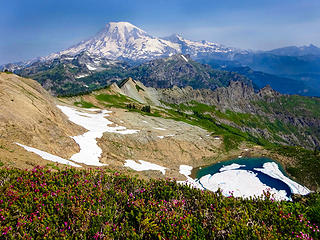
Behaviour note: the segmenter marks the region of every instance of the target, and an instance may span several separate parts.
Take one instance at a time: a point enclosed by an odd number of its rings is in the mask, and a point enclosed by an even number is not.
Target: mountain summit
[[[195,41],[187,40],[178,35],[172,35],[171,37],[163,38],[153,37],[141,29],[128,22],[110,22],[98,33],[93,37],[85,41],[83,41],[67,49],[44,58],[46,60],[56,58],[62,55],[75,55],[81,53],[79,52],[87,51],[88,53],[111,59],[135,61],[144,61],[162,57],[167,57],[178,53],[185,54],[189,54],[193,57],[196,57],[214,53],[221,54],[228,54],[240,51],[229,47],[228,48],[218,44],[205,41]]]

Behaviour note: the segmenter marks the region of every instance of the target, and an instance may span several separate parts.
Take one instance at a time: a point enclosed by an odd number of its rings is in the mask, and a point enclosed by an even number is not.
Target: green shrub
[[[135,86],[138,92],[141,91],[139,90],[145,91],[145,90],[136,84]]]
[[[127,103],[126,108],[131,109],[136,109],[136,108],[135,104],[128,104]]]
[[[143,106],[141,109],[142,112],[151,113],[151,107],[149,106]]]
[[[74,102],[74,105],[80,107],[85,108],[89,108],[96,107],[95,105],[90,102],[87,102],[82,100],[79,102]]]

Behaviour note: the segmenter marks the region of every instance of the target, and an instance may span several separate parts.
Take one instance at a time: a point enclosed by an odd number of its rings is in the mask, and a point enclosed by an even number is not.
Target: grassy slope
[[[155,180],[145,181],[123,175],[106,170],[81,170],[70,169],[54,172],[41,168],[36,168],[31,171],[12,169],[0,169],[0,233],[3,238],[10,239],[57,239],[203,239],[293,239],[297,237],[311,237],[317,240],[320,236],[318,228],[315,224],[319,220],[315,214],[318,206],[314,203],[319,199],[304,205],[300,203],[284,202],[274,202],[271,197],[265,200],[257,199],[242,200],[231,197],[227,198],[218,193],[196,190],[169,180]]]

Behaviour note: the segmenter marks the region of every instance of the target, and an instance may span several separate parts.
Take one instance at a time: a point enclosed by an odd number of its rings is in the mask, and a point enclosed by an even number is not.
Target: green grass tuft
[[[74,102],[74,105],[78,107],[85,108],[90,108],[94,107],[97,108],[95,105],[90,102],[83,101],[82,98],[80,102]]]

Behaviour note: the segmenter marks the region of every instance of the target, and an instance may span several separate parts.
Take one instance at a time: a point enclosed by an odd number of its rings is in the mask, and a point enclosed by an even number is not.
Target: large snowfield
[[[72,137],[79,146],[80,147],[80,151],[72,156],[71,156],[70,160],[75,162],[93,166],[102,166],[107,165],[100,163],[99,159],[102,153],[102,149],[97,145],[97,139],[102,137],[104,132],[107,132],[119,134],[133,134],[139,132],[139,130],[134,130],[128,129],[123,126],[109,126],[114,124],[106,118],[111,111],[96,109],[87,109],[90,113],[81,111],[77,109],[71,107],[58,105],[57,107],[68,117],[70,121],[87,129],[88,131],[81,135],[75,136]],[[23,147],[28,151],[33,152],[45,159],[51,161],[78,167],[82,167],[81,166],[70,161],[46,152],[27,146],[17,143],[19,146]]]
[[[70,159],[76,162],[94,166],[102,166],[106,164],[100,163],[99,159],[102,153],[102,149],[97,145],[97,139],[102,137],[104,132],[107,132],[121,134],[133,134],[138,132],[140,130],[130,130],[123,126],[109,126],[114,123],[105,118],[111,113],[111,111],[96,109],[87,109],[93,113],[82,112],[76,109],[71,107],[58,105],[57,107],[66,115],[67,115],[70,121],[87,129],[89,131],[79,136],[74,136],[73,138],[80,147],[80,152],[73,155]]]

